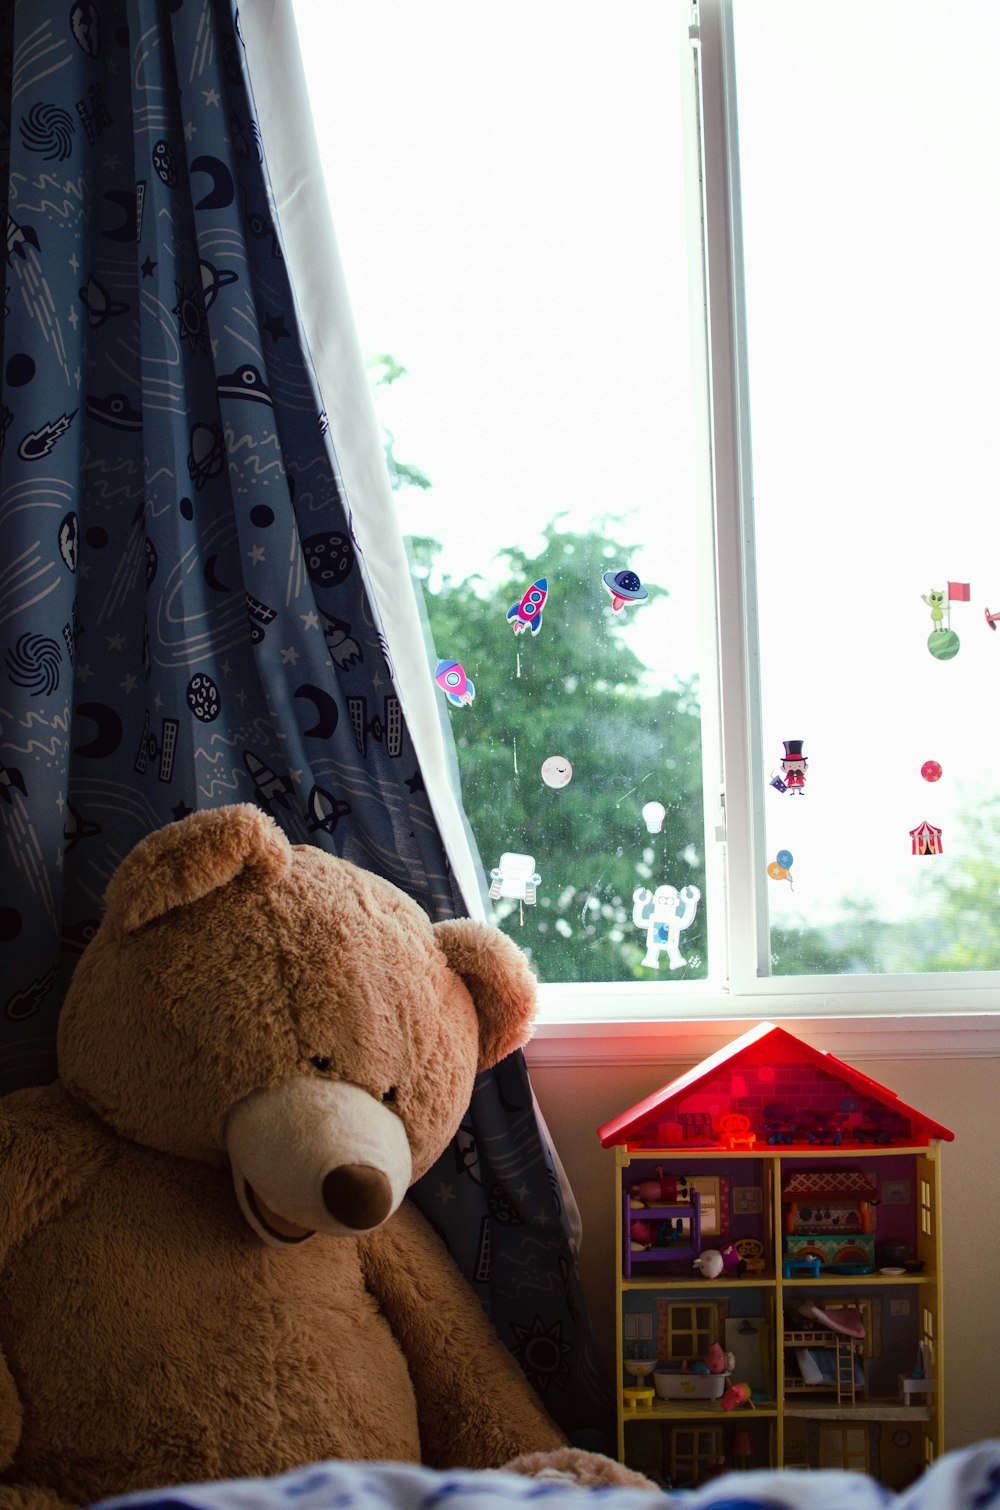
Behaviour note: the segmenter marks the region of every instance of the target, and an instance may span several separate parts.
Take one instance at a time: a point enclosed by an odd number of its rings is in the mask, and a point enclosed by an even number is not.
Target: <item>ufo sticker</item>
[[[643,602],[648,598],[648,591],[642,584],[637,574],[629,569],[614,572],[604,572],[602,580],[605,587],[612,597],[612,609],[619,612],[625,604]]]

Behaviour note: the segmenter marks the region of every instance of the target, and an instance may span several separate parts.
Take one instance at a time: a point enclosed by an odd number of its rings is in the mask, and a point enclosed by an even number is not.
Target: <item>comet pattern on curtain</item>
[[[462,913],[405,721],[290,289],[232,0],[9,0],[0,10],[0,172],[8,188],[0,402],[0,1092],[53,1079],[57,1015],[70,971],[100,921],[102,893],[117,864],[143,835],[196,809],[254,800],[297,842],[312,842],[391,879],[438,919]],[[477,1286],[493,1319],[566,1430],[606,1409],[551,1167],[533,1112],[521,1055],[482,1078],[456,1147],[424,1181],[416,1197]]]

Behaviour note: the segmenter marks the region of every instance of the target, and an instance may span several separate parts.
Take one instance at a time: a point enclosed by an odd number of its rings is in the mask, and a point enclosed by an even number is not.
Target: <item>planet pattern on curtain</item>
[[[0,875],[0,1093],[54,1078],[57,1011],[74,964],[98,925],[104,888],[120,860],[145,833],[201,807],[255,801],[297,842],[311,842],[393,880],[438,920],[466,910],[452,879],[404,718],[307,352],[300,337],[232,0],[17,0],[0,11],[0,171],[9,191],[0,369]],[[494,1320],[564,1426],[593,1421],[605,1407],[548,1153],[532,1114],[522,1058],[481,1082],[455,1151],[425,1179],[416,1198],[473,1277]],[[509,1125],[520,1129],[484,1180],[483,1144],[504,1151]]]

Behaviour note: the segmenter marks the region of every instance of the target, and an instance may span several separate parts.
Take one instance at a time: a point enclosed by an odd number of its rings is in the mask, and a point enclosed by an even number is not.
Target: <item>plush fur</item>
[[[475,1074],[525,1042],[531,1031],[535,983],[522,954],[498,931],[468,920],[434,924],[395,887],[311,846],[290,846],[273,821],[251,806],[195,814],[148,837],[125,859],[108,887],[104,920],[78,965],[59,1025],[59,1081],[0,1101],[0,1510],[50,1510],[152,1485],[272,1473],[326,1458],[418,1460],[435,1467],[499,1467],[522,1453],[542,1453],[532,1466],[572,1472],[574,1457],[487,1321],[477,1298],[404,1192],[449,1143],[469,1102]]]

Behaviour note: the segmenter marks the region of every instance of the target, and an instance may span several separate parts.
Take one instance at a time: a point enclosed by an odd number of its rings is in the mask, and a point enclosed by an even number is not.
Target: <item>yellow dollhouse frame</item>
[[[940,1148],[953,1134],[867,1076],[766,1022],[601,1127],[599,1137],[615,1154],[617,1449],[619,1459],[678,1487],[725,1463],[764,1467],[861,1467],[895,1490],[913,1481],[944,1449]],[[662,1319],[666,1308],[692,1314],[715,1302],[722,1332],[743,1317],[762,1333],[757,1380],[750,1404],[730,1408],[730,1395],[661,1397],[649,1357],[646,1377],[625,1369],[640,1353],[657,1353],[657,1373],[696,1369],[700,1361],[677,1342],[672,1359],[660,1356],[666,1339],[686,1335]],[[718,1183],[722,1232],[702,1239],[701,1247],[728,1251],[734,1266],[707,1280],[654,1235],[658,1206],[635,1200],[631,1186],[697,1189],[699,1179]],[[821,1233],[789,1255],[787,1227],[808,1227],[809,1207],[800,1199],[792,1221],[784,1191],[811,1187],[872,1190],[875,1199],[867,1205],[850,1195],[815,1206],[815,1222]],[[865,1339],[852,1339],[798,1311],[809,1300],[835,1318],[848,1310],[861,1316]],[[828,1372],[811,1386],[798,1375],[798,1349],[813,1350]],[[827,1262],[841,1225],[853,1263]],[[736,1267],[738,1243],[755,1256],[754,1264]],[[903,1263],[880,1261],[881,1246],[894,1258],[906,1254]]]

